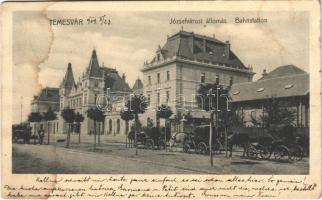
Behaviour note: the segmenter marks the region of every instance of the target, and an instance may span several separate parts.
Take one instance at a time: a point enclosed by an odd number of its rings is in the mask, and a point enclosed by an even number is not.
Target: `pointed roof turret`
[[[70,88],[74,86],[75,84],[73,73],[71,63],[68,63],[68,67],[64,78],[61,84],[61,87]]]
[[[87,72],[86,74],[90,77],[102,77],[102,73],[101,75],[99,64],[96,53],[96,52],[95,48],[92,52],[91,61],[90,59],[89,65],[86,72]]]

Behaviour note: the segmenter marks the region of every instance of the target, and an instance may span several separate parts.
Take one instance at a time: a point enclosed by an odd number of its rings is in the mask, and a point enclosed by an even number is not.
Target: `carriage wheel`
[[[293,161],[301,161],[303,157],[304,153],[302,149],[299,145],[293,145],[289,148],[290,156],[290,160]]]
[[[160,140],[158,143],[159,150],[160,149],[165,149],[165,144],[164,140]]]
[[[279,145],[277,146],[276,146],[273,152],[275,160],[285,160],[289,159],[289,151],[287,147],[283,145]]]
[[[205,154],[203,155],[207,154],[207,146],[204,142],[200,142],[198,145],[198,152],[201,154]]]
[[[183,152],[188,153],[189,153],[191,147],[190,146],[188,143],[185,143],[183,146]]]
[[[148,139],[146,142],[145,147],[148,149],[153,149],[154,147],[154,143],[152,139]]]
[[[260,158],[265,159],[269,159],[271,155],[271,152],[269,147],[261,146],[261,148],[259,152],[260,156]]]
[[[258,154],[258,153],[257,149],[253,146],[250,146],[248,149],[247,156],[252,159],[256,159]]]

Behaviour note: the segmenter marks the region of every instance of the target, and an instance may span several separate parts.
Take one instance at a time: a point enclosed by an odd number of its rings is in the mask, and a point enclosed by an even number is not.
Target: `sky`
[[[183,29],[183,30],[213,37],[223,41],[229,40],[233,51],[246,66],[251,65],[255,73],[254,80],[259,79],[264,68],[269,72],[278,66],[292,64],[304,70],[309,72],[309,20],[307,12],[264,12],[260,13],[252,12],[135,12],[124,11],[120,12],[105,12],[73,11],[65,12],[51,11],[46,13],[33,11],[14,12],[13,21],[13,75],[14,123],[20,122],[20,104],[23,103],[23,120],[25,120],[31,109],[30,104],[34,95],[38,94],[41,88],[47,87],[58,87],[66,71],[68,62],[72,63],[74,78],[78,79],[88,66],[92,50],[96,49],[99,62],[108,67],[116,68],[121,76],[125,72],[127,81],[131,87],[137,78],[143,76],[140,71],[144,62],[152,59],[159,45],[163,46],[168,37]],[[58,18],[80,18],[85,19],[90,16],[98,17],[104,15],[112,21],[110,26],[93,25],[73,26],[50,26],[49,19]],[[184,24],[170,24],[170,18],[180,19],[191,18],[204,20],[209,17],[216,18],[226,18],[228,23],[224,24]],[[259,17],[268,19],[268,23],[260,24],[234,24],[234,17]]]

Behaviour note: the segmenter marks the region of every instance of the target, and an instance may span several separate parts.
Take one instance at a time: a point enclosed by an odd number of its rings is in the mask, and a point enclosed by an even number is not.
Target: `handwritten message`
[[[306,196],[302,193],[309,193],[318,188],[316,183],[307,181],[305,176],[300,177],[290,176],[287,178],[278,178],[273,176],[258,178],[262,176],[227,176],[220,178],[205,176],[201,176],[197,178],[186,178],[186,176],[140,176],[105,176],[103,177],[95,176],[70,177],[64,176],[48,177],[50,176],[37,177],[28,185],[24,184],[8,185],[3,185],[3,194],[9,198],[47,198],[51,197],[62,198],[150,198],[154,197],[163,198],[202,198],[231,197],[235,198],[242,197],[276,197],[283,196],[287,193],[296,193],[300,196]]]

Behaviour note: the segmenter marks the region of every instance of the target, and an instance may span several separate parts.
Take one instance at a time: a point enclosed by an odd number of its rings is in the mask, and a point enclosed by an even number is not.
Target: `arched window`
[[[109,122],[109,133],[113,132],[112,131],[112,119],[110,119]]]
[[[117,119],[117,128],[116,133],[118,134],[120,131],[120,119]]]

